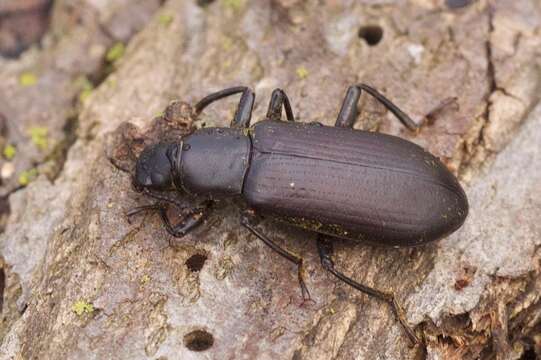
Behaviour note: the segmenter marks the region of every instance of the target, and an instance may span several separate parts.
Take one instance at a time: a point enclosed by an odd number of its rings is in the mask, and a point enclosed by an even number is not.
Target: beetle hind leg
[[[331,240],[322,235],[318,235],[317,242],[318,251],[323,268],[328,271],[340,280],[360,291],[368,295],[387,302],[391,307],[395,315],[403,327],[411,341],[415,343],[420,343],[419,339],[413,330],[407,322],[403,309],[397,301],[394,294],[381,291],[361,284],[348,277],[336,270],[332,259],[333,245]]]
[[[255,215],[250,211],[246,211],[241,218],[241,225],[250,231],[254,235],[261,240],[274,251],[291,262],[297,265],[297,275],[303,301],[301,305],[302,305],[308,302],[314,302],[311,298],[310,294],[305,282],[305,272],[302,258],[291,253],[283,249],[256,228],[255,219]]]

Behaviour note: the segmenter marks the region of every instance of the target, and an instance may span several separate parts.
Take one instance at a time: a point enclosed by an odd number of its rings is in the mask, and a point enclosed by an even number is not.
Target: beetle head
[[[161,143],[152,145],[146,147],[140,155],[137,161],[134,180],[134,185],[136,189],[142,191],[143,189],[163,191],[164,190],[169,190],[173,188],[172,169],[172,153],[176,147],[176,144],[172,143]]]

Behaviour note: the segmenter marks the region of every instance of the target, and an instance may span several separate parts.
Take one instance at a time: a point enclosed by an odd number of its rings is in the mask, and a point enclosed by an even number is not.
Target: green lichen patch
[[[30,71],[24,71],[26,72],[22,72],[19,76],[19,83],[21,86],[28,87],[35,85],[37,83],[38,79],[37,75]]]
[[[149,275],[145,274],[140,278],[140,284],[143,286],[150,282],[151,281],[151,277]]]
[[[94,308],[93,304],[88,302],[84,300],[79,300],[72,305],[72,310],[77,316],[81,316],[84,314],[89,314],[93,313],[95,309]]]
[[[35,168],[31,168],[33,169],[26,170],[19,174],[18,183],[22,186],[26,186],[37,177],[39,171]]]
[[[43,151],[47,149],[48,145],[48,130],[46,127],[38,126],[33,126],[28,129],[28,134],[30,135],[32,143],[40,150]]]
[[[242,8],[244,4],[243,0],[223,0],[223,6],[234,11],[238,11]]]
[[[8,160],[12,160],[15,157],[16,153],[16,149],[13,145],[9,144],[4,148],[3,153],[4,158]]]
[[[309,73],[308,69],[304,66],[299,66],[296,70],[296,74],[298,77],[298,78],[302,80],[307,78],[309,74]]]
[[[111,48],[110,47],[106,54],[106,60],[110,63],[116,62],[117,61],[124,55],[125,51],[125,47],[124,43],[120,42],[116,42]]]
[[[79,77],[75,80],[75,84],[79,89],[80,87],[81,91],[79,94],[79,100],[80,102],[84,102],[92,93],[94,89],[94,85],[92,83],[85,75]]]
[[[174,19],[173,15],[165,13],[161,14],[160,14],[158,18],[159,23],[167,27],[168,26],[171,24]]]

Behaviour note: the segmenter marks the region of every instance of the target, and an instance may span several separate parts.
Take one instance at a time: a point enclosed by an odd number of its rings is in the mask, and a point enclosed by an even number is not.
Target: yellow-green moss
[[[76,315],[81,316],[86,313],[87,314],[94,312],[94,308],[93,304],[83,300],[79,300],[72,305],[72,310]]]
[[[223,0],[223,4],[225,7],[230,9],[234,11],[237,11],[241,9],[243,5],[243,0]]]
[[[37,126],[33,126],[28,129],[28,132],[30,136],[33,143],[38,149],[43,151],[47,149],[48,145],[48,129],[45,127]]]
[[[296,73],[299,79],[302,79],[300,80],[307,78],[309,74],[309,72],[306,67],[302,66],[300,66],[296,69]]]
[[[140,280],[140,284],[143,285],[144,285],[150,282],[151,281],[151,277],[148,275],[146,274],[142,276]]]
[[[125,45],[121,42],[117,42],[110,48],[109,49],[106,54],[106,60],[111,63],[114,62],[118,60],[124,55],[125,51]]]
[[[31,168],[33,169],[26,170],[20,173],[18,180],[18,183],[22,186],[26,186],[37,177],[38,173],[37,169],[35,168]]]
[[[75,81],[76,86],[82,90],[79,94],[79,100],[80,102],[84,102],[92,93],[94,86],[92,83],[86,76],[82,75],[83,76],[78,77]]]
[[[164,14],[160,14],[158,18],[159,23],[165,26],[169,26],[172,22],[174,18],[173,15],[165,13]]]
[[[3,155],[7,160],[11,160],[15,157],[16,153],[16,148],[12,145],[10,144],[6,146],[3,151]]]
[[[22,73],[21,73],[19,77],[19,84],[22,86],[27,87],[35,85],[37,83],[38,79],[36,75],[30,71],[26,71]]]

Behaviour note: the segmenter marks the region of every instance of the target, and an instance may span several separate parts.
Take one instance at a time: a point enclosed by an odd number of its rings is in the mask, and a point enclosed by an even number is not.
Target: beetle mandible
[[[203,222],[210,211],[213,198],[234,197],[242,198],[247,208],[241,216],[241,225],[279,254],[297,265],[297,274],[303,299],[310,300],[310,294],[305,284],[302,258],[283,249],[257,228],[257,221],[265,215],[295,226],[317,232],[317,245],[322,266],[339,279],[360,291],[388,302],[411,339],[418,342],[417,336],[407,323],[402,310],[392,293],[383,292],[359,283],[336,270],[332,258],[333,238],[342,238],[364,243],[395,247],[420,245],[445,237],[459,228],[464,222],[468,212],[467,198],[455,176],[434,156],[416,144],[394,136],[352,129],[358,113],[357,105],[361,92],[365,91],[385,106],[408,130],[416,131],[421,127],[389,100],[367,84],[356,84],[348,89],[334,127],[313,123],[295,122],[289,99],[282,89],[273,91],[265,119],[249,127],[255,96],[251,89],[243,86],[228,88],[205,97],[194,106],[196,117],[208,105],[227,96],[241,93],[241,99],[229,128],[202,128],[176,142],[160,143],[146,147],[137,160],[134,181],[135,188],[158,200],[158,204],[131,209],[129,216],[145,210],[158,210],[170,235],[181,237]],[[188,214],[178,225],[171,224],[166,211],[169,203],[186,211],[186,205],[163,194],[168,191],[176,191],[203,199],[199,206],[189,209]],[[280,121],[284,109],[288,121]]]

